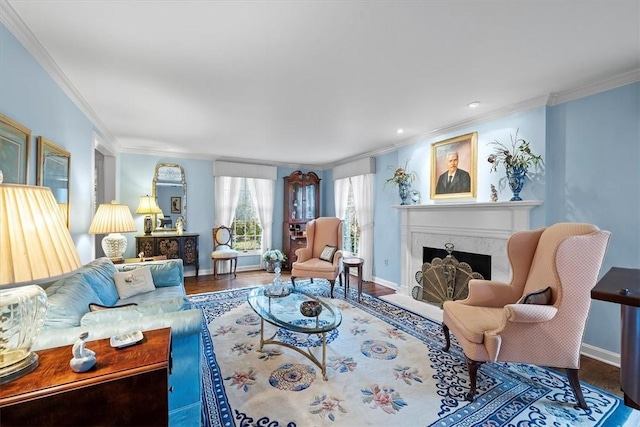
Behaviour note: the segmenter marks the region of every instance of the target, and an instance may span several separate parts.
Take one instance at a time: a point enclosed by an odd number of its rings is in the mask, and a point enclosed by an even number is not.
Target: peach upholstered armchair
[[[588,409],[579,382],[580,349],[586,321],[590,306],[590,291],[596,284],[607,246],[610,234],[590,224],[561,223],[545,228],[514,233],[508,240],[507,251],[512,270],[511,283],[505,283],[483,280],[470,280],[467,299],[444,302],[443,327],[446,341],[445,352],[450,348],[449,331],[453,332],[466,357],[470,380],[470,390],[466,397],[471,402],[476,394],[476,379],[479,366],[485,362],[515,362],[566,369],[568,379],[580,408]]]
[[[320,278],[328,280],[331,284],[330,295],[333,299],[333,292],[335,281],[339,274],[340,268],[340,260],[342,257],[342,222],[339,218],[331,217],[320,217],[307,223],[306,228],[307,247],[296,250],[297,261],[292,264],[291,278],[293,286],[295,287],[295,278],[300,277]]]

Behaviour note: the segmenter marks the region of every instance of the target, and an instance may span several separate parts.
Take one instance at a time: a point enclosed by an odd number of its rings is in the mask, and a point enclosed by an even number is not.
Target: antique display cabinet
[[[283,252],[287,258],[283,264],[283,268],[289,270],[292,263],[296,261],[295,251],[300,248],[306,247],[306,226],[307,222],[318,217],[320,210],[320,179],[317,174],[313,172],[303,173],[298,170],[284,178],[284,211],[283,234]]]

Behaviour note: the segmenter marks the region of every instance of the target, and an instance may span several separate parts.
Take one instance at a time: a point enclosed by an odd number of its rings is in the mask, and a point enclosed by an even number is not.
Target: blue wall
[[[0,113],[31,129],[32,135],[28,167],[29,171],[28,184],[36,185],[37,148],[36,137],[43,136],[71,153],[70,191],[69,200],[71,205],[70,218],[70,230],[82,261],[87,262],[94,258],[93,236],[87,234],[92,218],[93,178],[93,143],[94,127],[92,123],[5,27],[0,24]]]
[[[548,108],[547,144],[548,196],[544,204],[548,224],[564,221],[596,223],[601,229],[609,230],[612,234],[601,274],[605,273],[613,266],[633,268],[640,268],[640,83],[635,83]],[[594,300],[584,339],[586,343],[615,352],[620,352],[620,307],[616,304]]]
[[[447,134],[423,140],[377,157],[374,196],[374,277],[390,284],[398,284],[400,279],[399,254],[399,218],[397,210],[390,207],[399,203],[396,187],[384,183],[392,172],[388,169],[409,162],[409,168],[417,172],[420,178],[413,187],[421,192],[423,202],[429,202],[430,147],[432,143],[473,131],[479,132],[477,201],[488,201],[490,184],[497,185],[503,172],[491,174],[485,160],[490,150],[486,144],[494,139],[507,142],[517,127],[522,137],[532,142],[534,151],[545,156],[546,169],[543,177],[526,183],[522,198],[544,200],[544,204],[532,212],[532,228],[563,221],[579,221],[592,222],[613,233],[602,274],[612,266],[640,268],[640,124],[640,84],[636,83],[551,107],[541,107]],[[71,231],[84,263],[93,258],[93,236],[86,234],[92,218],[93,174],[93,125],[4,26],[0,26],[0,112],[33,130],[33,138],[41,134],[71,152]],[[123,154],[118,156],[118,182],[120,201],[129,205],[134,213],[140,195],[150,194],[154,168],[158,162],[178,163],[184,166],[188,187],[188,231],[200,233],[200,269],[211,269],[210,253],[212,246],[210,235],[213,224],[214,195],[212,162],[207,160]],[[585,337],[586,343],[614,352],[619,352],[619,306],[596,301],[593,305]],[[283,200],[283,177],[293,172],[294,168],[279,168],[276,186],[273,237],[275,246],[282,240]],[[332,172],[315,170],[321,177],[321,215],[334,215]],[[29,183],[35,184],[36,145],[31,143]],[[134,233],[127,235],[130,243],[127,256],[134,256]],[[241,265],[257,265],[258,257],[241,260]],[[509,199],[509,189],[502,189],[499,200]],[[142,230],[142,216],[134,214],[138,229]]]

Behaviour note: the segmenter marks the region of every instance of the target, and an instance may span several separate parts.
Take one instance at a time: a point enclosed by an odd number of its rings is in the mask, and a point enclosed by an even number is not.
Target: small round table
[[[345,299],[347,295],[347,291],[349,287],[349,276],[350,268],[357,268],[358,286],[358,300],[360,303],[361,292],[362,294],[362,267],[364,262],[365,261],[361,258],[351,256],[342,258],[344,279]]]

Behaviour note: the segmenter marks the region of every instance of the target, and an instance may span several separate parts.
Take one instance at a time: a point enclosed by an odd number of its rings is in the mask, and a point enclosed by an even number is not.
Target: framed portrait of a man
[[[431,144],[431,199],[476,198],[477,133],[474,132]]]

